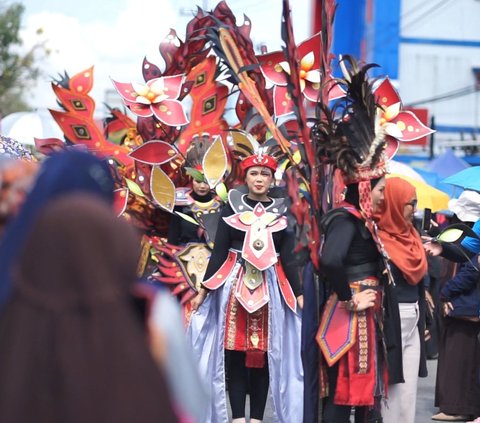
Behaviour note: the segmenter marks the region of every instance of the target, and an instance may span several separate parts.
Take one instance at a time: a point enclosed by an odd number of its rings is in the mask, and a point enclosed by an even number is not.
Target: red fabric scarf
[[[395,177],[387,179],[385,191],[385,204],[382,214],[377,213],[376,216],[378,227],[378,235],[391,259],[396,266],[400,269],[408,283],[414,285],[418,284],[426,273],[428,268],[426,256],[420,237],[411,222],[405,220],[404,215],[404,206],[416,197],[415,188],[408,182],[400,178]]]

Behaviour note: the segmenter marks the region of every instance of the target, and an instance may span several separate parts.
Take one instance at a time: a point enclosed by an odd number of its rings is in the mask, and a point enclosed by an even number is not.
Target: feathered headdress
[[[360,67],[352,56],[343,56],[340,61],[344,78],[337,81],[346,88],[346,96],[340,99],[330,108],[323,102],[319,103],[320,112],[325,118],[318,121],[312,130],[312,135],[317,141],[319,155],[323,157],[342,171],[346,184],[361,182],[377,178],[384,175],[387,171],[385,150],[386,144],[386,134],[384,129],[380,124],[379,108],[377,104],[373,88],[374,81],[369,81],[367,71],[377,65],[371,64]]]

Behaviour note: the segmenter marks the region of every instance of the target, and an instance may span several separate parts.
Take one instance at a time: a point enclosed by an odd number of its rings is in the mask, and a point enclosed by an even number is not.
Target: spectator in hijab
[[[87,192],[101,199],[104,203],[109,205],[113,203],[113,181],[107,164],[87,153],[70,150],[54,154],[50,158],[46,159],[39,170],[37,181],[19,213],[18,218],[11,221],[7,226],[0,243],[0,310],[9,297],[12,283],[11,278],[11,267],[32,227],[43,208],[51,201],[67,193]]]
[[[390,258],[390,263],[394,284],[388,284],[385,288],[385,307],[384,328],[389,378],[388,396],[382,405],[382,417],[386,423],[414,423],[418,378],[427,376],[425,345],[425,318],[426,308],[424,278],[428,270],[426,255],[419,234],[412,223],[417,201],[415,188],[407,181],[396,177],[387,179],[383,212],[378,215],[378,235]]]
[[[84,153],[70,152],[55,155],[44,163],[37,181],[18,216],[9,226],[4,240],[14,240],[12,252],[1,245],[0,261],[7,266],[1,268],[1,284],[8,283],[6,302],[0,314],[0,421],[6,423],[20,423],[33,421],[41,423],[85,423],[176,422],[177,418],[172,409],[164,379],[150,353],[130,294],[135,275],[139,244],[131,228],[113,216],[111,206],[113,184],[108,169],[102,162]],[[12,229],[20,229],[17,241],[8,235]]]

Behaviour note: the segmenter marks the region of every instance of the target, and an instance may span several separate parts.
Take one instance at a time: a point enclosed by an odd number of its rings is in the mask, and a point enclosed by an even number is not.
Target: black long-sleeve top
[[[370,276],[378,276],[380,263],[380,255],[374,240],[362,220],[345,210],[338,209],[333,211],[335,215],[324,229],[325,233],[325,239],[321,256],[321,265],[329,285],[337,294],[340,301],[348,301],[352,296],[349,283]]]
[[[192,242],[197,242],[201,243],[205,242],[205,238],[199,235],[199,226],[194,224],[175,214],[171,217],[167,239],[170,244],[177,245],[183,245]],[[192,192],[190,195],[194,200],[205,203],[212,200],[212,194],[210,193],[204,196],[200,196]],[[176,206],[174,210],[193,217],[190,204],[186,206]]]
[[[408,283],[406,279],[400,269],[391,261],[390,265],[393,278],[395,284],[393,288],[395,290],[397,298],[399,303],[414,303],[418,301],[420,296],[420,289],[423,288],[423,284],[411,285],[413,284]]]
[[[204,277],[204,281],[210,278],[221,266],[226,261],[230,247],[241,251],[245,236],[245,232],[233,228],[226,223],[223,218],[231,215],[235,213],[231,206],[227,203],[222,210],[215,239],[214,248]],[[280,260],[288,280],[296,297],[302,294],[302,289],[299,278],[298,266],[295,264],[293,251],[295,246],[295,238],[294,233],[290,230],[287,229],[272,233],[276,251],[280,253]],[[245,197],[245,202],[253,208],[258,202]],[[271,202],[262,202],[266,208]]]
[[[442,243],[442,251],[441,256],[451,261],[458,263],[462,263],[467,261],[475,256],[475,253],[470,251],[466,248],[464,248],[460,243],[460,245],[453,243]]]

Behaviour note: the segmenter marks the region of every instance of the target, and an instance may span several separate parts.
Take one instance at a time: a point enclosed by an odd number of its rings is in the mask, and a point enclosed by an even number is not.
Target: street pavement
[[[438,409],[434,405],[435,385],[437,364],[437,360],[427,360],[428,372],[428,376],[425,378],[420,378],[417,393],[416,418],[415,423],[435,422],[431,419],[431,416],[437,413]]]
[[[425,423],[429,422],[434,423],[430,417],[439,411],[434,406],[435,381],[436,377],[437,360],[427,360],[428,373],[428,377],[419,379],[418,391],[417,393],[416,416],[415,423]],[[263,422],[266,423],[276,423],[273,417],[272,408],[270,401],[267,404]],[[300,419],[298,422],[290,422],[293,423],[302,423]],[[247,403],[247,413],[249,409],[248,402]],[[388,421],[383,423],[389,423]]]

